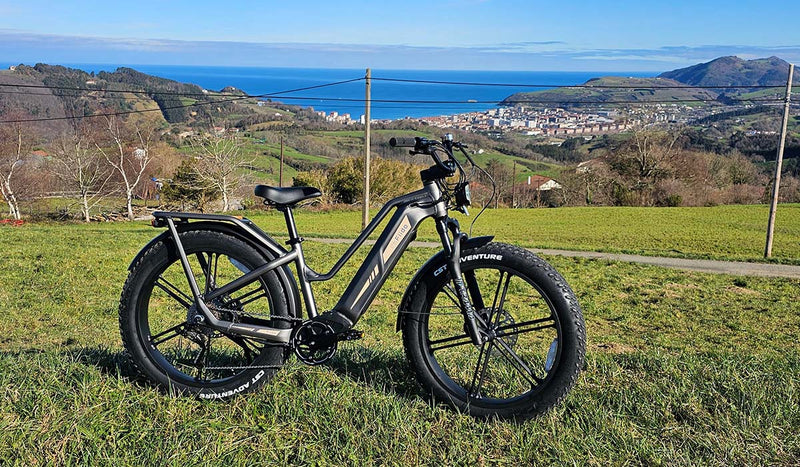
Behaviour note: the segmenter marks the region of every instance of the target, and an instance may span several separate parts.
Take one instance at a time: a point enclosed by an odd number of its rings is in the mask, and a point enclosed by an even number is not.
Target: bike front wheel
[[[415,283],[403,311],[403,336],[406,353],[420,381],[436,399],[473,416],[524,419],[543,413],[560,402],[575,383],[583,364],[585,348],[585,325],[576,297],[563,278],[547,263],[526,250],[506,244],[492,243],[480,248],[464,251],[461,258],[462,275],[477,315],[480,329],[489,339],[481,345],[474,345],[467,332],[450,273],[446,267],[432,268]]]

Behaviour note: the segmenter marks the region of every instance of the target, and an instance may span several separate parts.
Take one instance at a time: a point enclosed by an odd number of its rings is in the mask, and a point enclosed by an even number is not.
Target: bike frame
[[[260,279],[265,274],[294,262],[308,318],[313,319],[319,315],[313,293],[312,282],[329,280],[334,277],[392,210],[396,210],[345,291],[333,309],[324,315],[345,330],[353,327],[369,306],[408,246],[416,238],[417,226],[428,217],[434,217],[451,270],[457,282],[461,282],[459,270],[460,241],[467,236],[460,232],[456,221],[448,217],[446,204],[439,188],[433,181],[425,181],[422,189],[390,200],[362,232],[329,272],[321,275],[306,264],[302,246],[303,239],[298,234],[291,206],[278,206],[284,214],[289,236],[290,250],[286,250],[248,220],[231,216],[169,212],[155,212],[153,225],[159,227],[167,226],[177,249],[183,269],[190,286],[197,313],[196,320],[220,331],[259,338],[275,342],[289,343],[292,330],[251,324],[236,323],[219,319],[209,309],[205,303],[227,294],[233,293]],[[175,219],[185,223],[191,219],[232,223],[274,254],[275,259],[206,294],[201,293],[178,233]],[[462,282],[456,285],[457,294],[471,329],[474,325],[473,310]],[[452,241],[447,232],[452,232]]]

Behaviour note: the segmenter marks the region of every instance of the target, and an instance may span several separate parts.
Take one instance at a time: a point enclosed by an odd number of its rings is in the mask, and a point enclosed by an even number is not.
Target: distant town
[[[551,107],[539,108],[523,106],[501,107],[480,111],[441,116],[406,118],[442,128],[455,128],[467,131],[487,133],[496,132],[517,132],[529,136],[553,136],[592,135],[622,132],[634,127],[668,123],[685,124],[695,120],[713,115],[723,110],[719,107],[660,103],[646,105],[622,106],[606,109],[590,109]],[[365,115],[355,119],[348,113],[317,111],[317,114],[328,121],[347,125],[365,123]],[[736,106],[725,106],[724,111],[728,112],[753,107],[751,104]],[[385,122],[373,119],[372,122]]]

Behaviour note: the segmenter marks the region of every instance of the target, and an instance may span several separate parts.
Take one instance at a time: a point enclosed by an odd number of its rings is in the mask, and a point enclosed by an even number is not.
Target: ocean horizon
[[[413,70],[371,69],[372,77],[411,80],[443,81],[465,83],[490,83],[516,85],[512,86],[483,86],[463,84],[454,85],[385,81],[373,79],[371,89],[372,100],[435,101],[459,101],[459,103],[412,103],[372,102],[371,113],[373,119],[399,119],[446,115],[486,110],[497,106],[491,102],[498,102],[517,92],[547,89],[526,87],[520,85],[559,86],[582,84],[590,79],[603,76],[652,77],[659,73],[626,71],[590,72],[530,71]],[[88,72],[113,71],[119,67],[129,67],[148,74],[181,82],[195,84],[205,89],[217,91],[230,85],[252,95],[271,94],[334,82],[363,77],[366,69],[250,67],[160,65],[96,64],[64,63],[59,65],[80,69]],[[287,104],[311,107],[318,111],[348,113],[356,121],[364,112],[364,103],[352,102],[346,99],[365,99],[365,88],[363,80],[322,88],[288,93],[273,100]],[[18,64],[0,62],[3,68]]]

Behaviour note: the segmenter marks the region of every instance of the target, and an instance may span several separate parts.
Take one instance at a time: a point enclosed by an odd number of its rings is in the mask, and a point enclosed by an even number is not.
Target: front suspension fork
[[[465,328],[473,344],[480,345],[486,341],[486,335],[480,332],[477,316],[466,285],[462,277],[460,265],[462,241],[467,240],[467,235],[460,231],[458,223],[455,219],[445,218],[436,221],[437,230],[440,236],[445,252],[448,256],[447,263],[461,311],[465,321]],[[448,228],[452,231],[453,239],[451,244],[448,234]],[[475,300],[480,300],[479,295]]]

